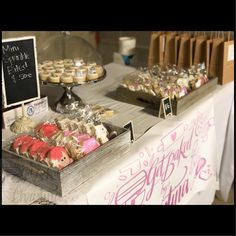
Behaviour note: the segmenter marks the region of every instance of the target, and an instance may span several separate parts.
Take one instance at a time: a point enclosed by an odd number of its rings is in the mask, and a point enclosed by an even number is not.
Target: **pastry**
[[[19,154],[19,151],[21,146],[25,141],[33,139],[32,138],[32,137],[28,135],[21,135],[16,138],[14,140],[11,146],[11,150],[12,150],[17,153]]]
[[[49,75],[48,81],[52,83],[60,83],[60,76],[51,75],[50,77]]]
[[[59,128],[54,124],[47,123],[43,123],[43,124],[38,125],[35,130],[36,134],[39,138],[43,140],[47,140],[57,133],[59,130]]]
[[[10,126],[10,130],[15,133],[19,134],[24,133],[29,133],[33,131],[35,126],[36,126],[35,122],[33,121],[29,118],[25,116],[24,116],[20,118],[17,118],[15,122]]]
[[[87,154],[98,148],[100,145],[94,137],[91,137],[91,138],[84,140],[82,146],[82,152],[85,154]]]
[[[96,67],[95,65],[95,69],[99,77],[103,75],[103,71],[104,71],[103,67],[99,65],[97,65]]]
[[[29,150],[31,146],[37,142],[37,139],[32,137],[29,139],[24,141],[21,146],[19,152],[21,154],[27,156],[25,157],[29,157]]]
[[[64,63],[64,61],[59,59],[60,60],[54,60],[53,62],[55,67],[56,64],[57,65],[63,65]]]
[[[63,74],[61,77],[61,82],[64,83],[73,83],[73,77],[70,75]]]
[[[98,140],[100,144],[103,144],[107,142],[108,140],[109,142],[108,136],[108,132],[104,125],[102,124],[94,126],[91,127],[92,135],[90,136],[95,136],[97,140]]]
[[[47,81],[51,74],[52,73],[46,72],[45,71],[40,73],[39,74],[39,78],[43,81]]]
[[[33,145],[30,146],[28,153],[28,157],[34,160],[38,159],[37,158],[37,152],[39,148],[43,145],[45,145],[45,142],[40,140],[36,140],[38,141],[35,141]]]
[[[84,60],[79,58],[78,59],[74,59],[74,62],[75,66],[80,67],[84,65],[85,65]]]
[[[94,80],[95,80],[99,77],[98,74],[95,69],[90,68],[88,71],[87,75],[87,79],[91,81]]]
[[[46,66],[52,66],[53,65],[53,61],[49,60],[45,60],[45,62],[44,60],[42,64]]]

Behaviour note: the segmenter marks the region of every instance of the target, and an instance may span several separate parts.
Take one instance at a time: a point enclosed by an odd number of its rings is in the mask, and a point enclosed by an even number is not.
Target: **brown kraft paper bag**
[[[223,43],[223,61],[222,72],[222,76],[219,81],[220,85],[221,83],[222,85],[234,80],[234,40],[230,40],[230,34],[229,32],[228,39],[228,40]]]
[[[194,54],[193,64],[195,64],[202,63],[206,61],[206,42],[207,38],[203,35],[199,35],[201,36],[197,36],[196,39]]]
[[[195,44],[196,40],[195,37],[191,37],[190,39],[189,46],[189,59],[190,61],[189,62],[190,66],[193,65],[194,53],[195,48]]]
[[[151,37],[149,47],[148,62],[148,66],[149,68],[156,64],[160,64],[163,63],[163,54],[162,45],[163,47],[162,37],[160,37],[162,33],[162,32],[158,31],[160,32],[153,32],[151,35]]]
[[[176,45],[175,39],[176,37],[176,33],[174,32],[168,32],[165,37],[165,43],[164,56],[164,60],[163,64],[165,65],[170,64],[176,64],[177,62],[176,60],[177,56],[176,54],[177,50],[175,49]]]
[[[218,77],[219,79],[219,81],[222,77],[223,59],[223,47],[224,39],[222,38],[213,38],[212,43],[212,50],[210,58],[209,71],[209,76],[212,77]]]
[[[186,34],[184,34],[180,36],[180,43],[178,55],[178,61],[177,66],[180,68],[187,68],[191,66],[190,63],[190,35]]]
[[[206,42],[206,46],[205,50],[206,48],[205,55],[206,55],[205,59],[205,63],[207,74],[209,74],[209,67],[211,54],[212,48],[212,39],[208,39]]]

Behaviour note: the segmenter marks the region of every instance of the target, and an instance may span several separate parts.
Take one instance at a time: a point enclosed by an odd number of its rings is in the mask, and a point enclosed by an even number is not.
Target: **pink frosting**
[[[90,138],[84,141],[83,144],[82,151],[86,154],[90,153],[91,152],[100,146],[100,145],[94,137],[93,137],[91,138]]]
[[[77,138],[78,142],[84,142],[86,140],[90,139],[90,136],[87,134],[79,134],[74,136]]]

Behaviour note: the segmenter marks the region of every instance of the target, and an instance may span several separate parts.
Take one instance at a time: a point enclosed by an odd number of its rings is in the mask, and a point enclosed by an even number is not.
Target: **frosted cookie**
[[[43,145],[45,145],[45,142],[41,140],[36,140],[38,141],[35,141],[33,145],[30,146],[28,154],[29,158],[33,159],[34,160],[38,159],[37,158],[37,152],[39,148]]]
[[[87,154],[98,148],[100,145],[97,140],[93,137],[88,139],[87,138],[84,142],[83,140],[82,151],[85,154]]]
[[[71,75],[67,75],[64,73],[61,77],[61,82],[64,83],[73,83],[73,77]]]
[[[59,128],[54,124],[46,123],[45,123],[38,125],[35,129],[35,131],[38,137],[42,139],[43,140],[47,140],[49,139],[59,131]]]
[[[32,137],[28,135],[21,135],[19,136],[13,140],[13,142],[11,146],[11,150],[12,150],[17,153],[19,154],[20,147],[26,142],[29,140],[32,140]]]
[[[34,128],[36,125],[34,121],[33,121],[29,118],[25,116],[22,117],[17,119],[16,120],[10,127],[10,130],[15,133],[19,134],[24,133],[28,133],[33,132]]]
[[[108,136],[108,132],[104,125],[102,123],[101,125],[97,125],[92,127],[92,135],[96,137],[96,139],[100,142],[98,143],[103,144],[107,142],[108,140],[109,142]]]
[[[52,83],[60,83],[60,76],[51,75],[51,77],[50,75],[48,81]]]
[[[77,160],[83,157],[84,155],[83,151],[82,150],[82,146],[74,142],[69,142],[65,144],[65,147],[72,159]]]
[[[63,147],[53,147],[48,153],[46,158],[44,160],[52,167],[56,168],[60,170],[64,168],[66,166],[73,162],[73,161],[69,156],[65,148]]]
[[[20,153],[21,154],[27,157],[29,157],[29,151],[30,147],[38,141],[36,138],[31,137],[30,139],[24,142],[21,146],[19,151]]]
[[[56,118],[55,121],[58,127],[62,130],[68,130],[70,126],[70,119],[66,118]]]

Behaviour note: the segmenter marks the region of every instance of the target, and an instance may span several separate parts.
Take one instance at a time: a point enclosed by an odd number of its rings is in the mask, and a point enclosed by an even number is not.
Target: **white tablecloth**
[[[117,101],[115,91],[124,75],[132,72],[136,69],[112,63],[107,65],[106,64],[107,78],[100,82],[86,86],[80,86],[73,88],[73,91],[86,101],[86,103],[93,103],[112,108],[116,113],[111,120],[114,125],[122,126],[129,121],[133,120],[136,141],[131,147],[130,151],[123,159],[128,160],[138,154],[138,148],[141,148],[156,140],[160,140],[170,129],[181,122],[188,122],[191,116],[192,112],[195,112],[205,104],[205,107],[209,109],[209,115],[211,108],[214,115],[214,128],[211,132],[212,137],[217,137],[211,143],[216,145],[208,148],[214,150],[216,160],[210,164],[215,165],[216,175],[215,181],[213,177],[211,186],[205,185],[192,194],[190,198],[183,198],[180,204],[211,204],[214,198],[215,191],[219,183],[225,183],[225,179],[228,179],[227,183],[229,184],[233,178],[233,172],[229,172],[225,166],[231,166],[233,169],[233,147],[226,148],[233,138],[227,131],[227,142],[225,142],[228,120],[233,100],[233,82],[222,86],[218,86],[215,91],[195,104],[180,115],[171,117],[166,120],[158,118],[153,110],[144,109],[141,107]],[[2,191],[2,196],[3,204],[28,204],[38,198],[43,197],[58,204],[107,204],[107,201],[93,201],[97,194],[105,189],[101,179],[107,179],[107,184],[113,180],[108,178],[113,171],[117,170],[117,166],[123,165],[125,161],[121,160],[114,165],[105,169],[94,178],[78,188],[70,194],[63,198],[54,195],[45,191],[40,188],[19,179],[3,171],[2,180],[3,180]],[[55,98],[61,93],[62,89],[58,87],[42,87],[41,92],[49,96],[49,103],[54,102]],[[160,204],[154,200],[150,204]],[[55,113],[51,113],[47,116],[55,115]],[[224,190],[227,195],[228,188]],[[3,140],[5,132],[3,129]],[[226,151],[223,152],[224,146]],[[233,121],[231,119],[231,126]]]

